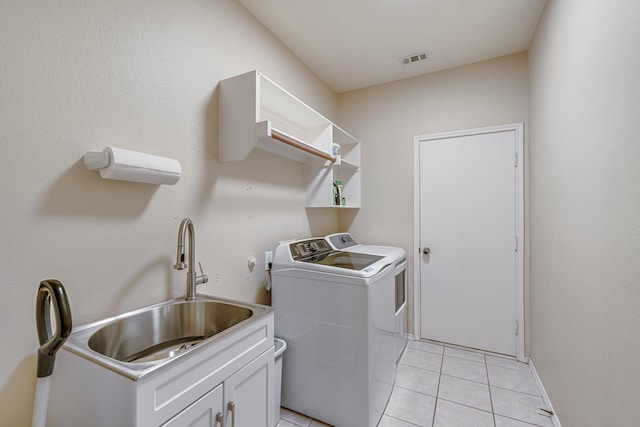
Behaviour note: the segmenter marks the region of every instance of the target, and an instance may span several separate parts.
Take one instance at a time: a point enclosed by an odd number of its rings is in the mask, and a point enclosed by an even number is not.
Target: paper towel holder
[[[87,152],[83,158],[85,167],[89,170],[97,170],[105,168],[109,166],[110,162],[110,157],[108,153],[104,152]]]
[[[182,170],[180,164],[176,159],[109,146],[101,152],[86,152],[83,158],[84,165],[89,171],[98,171],[102,178],[123,181],[152,184],[161,184],[174,185],[179,181]]]

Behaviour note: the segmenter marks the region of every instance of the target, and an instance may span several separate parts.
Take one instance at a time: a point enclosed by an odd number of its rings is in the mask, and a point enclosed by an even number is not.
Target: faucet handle
[[[201,275],[196,277],[196,285],[206,283],[208,282],[208,276],[204,274],[200,261],[198,263],[200,269]]]

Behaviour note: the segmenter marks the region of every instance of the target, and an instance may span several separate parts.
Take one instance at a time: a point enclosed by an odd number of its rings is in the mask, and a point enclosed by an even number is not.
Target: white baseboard
[[[542,382],[538,374],[533,362],[530,358],[527,358],[531,369],[537,383],[541,391],[543,400],[548,409],[552,411],[553,415],[551,417],[552,422],[555,427],[562,427],[556,412],[551,402]]]

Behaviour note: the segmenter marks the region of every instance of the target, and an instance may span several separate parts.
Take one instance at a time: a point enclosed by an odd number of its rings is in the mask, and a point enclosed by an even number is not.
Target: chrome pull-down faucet
[[[187,267],[186,295],[184,300],[191,301],[196,299],[196,286],[208,282],[208,276],[203,274],[199,275],[194,271],[195,257],[195,233],[192,221],[188,218],[184,218],[179,227],[177,246],[176,264],[172,267],[178,270],[182,270]],[[185,238],[187,233],[189,237],[189,246],[188,261],[185,265]]]

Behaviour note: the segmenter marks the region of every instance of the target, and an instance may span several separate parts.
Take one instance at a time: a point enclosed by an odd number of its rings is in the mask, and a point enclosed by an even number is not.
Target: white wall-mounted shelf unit
[[[335,124],[258,71],[252,71],[223,80],[220,84],[219,140],[219,159],[223,162],[244,160],[255,147],[304,164],[306,195],[305,207],[360,208],[360,142]],[[333,197],[334,183],[337,179],[343,182],[342,196],[345,200],[345,206],[336,206]],[[332,154],[333,143],[339,143],[341,155],[337,157]]]

